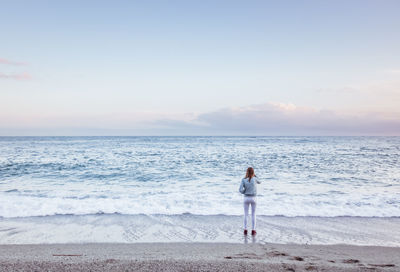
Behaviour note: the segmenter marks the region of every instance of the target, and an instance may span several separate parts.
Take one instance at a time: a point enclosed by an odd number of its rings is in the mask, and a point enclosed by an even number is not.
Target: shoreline
[[[0,244],[60,244],[109,243],[168,243],[173,242],[248,243],[255,242],[263,244],[273,243],[323,245],[344,244],[366,246],[389,246],[400,247],[400,218],[341,217],[324,218],[320,217],[285,217],[257,216],[257,229],[258,233],[254,242],[250,235],[246,240],[243,234],[243,216],[213,215],[209,216],[188,214],[176,215],[135,215],[101,214],[99,215],[61,215],[42,217],[16,218],[0,219]]]
[[[166,271],[244,271],[248,269],[256,271],[400,271],[400,247],[365,246],[345,245],[305,245],[283,244],[266,244],[254,243],[244,244],[222,243],[86,243],[84,244],[42,244],[20,245],[0,245],[0,271],[42,271]]]

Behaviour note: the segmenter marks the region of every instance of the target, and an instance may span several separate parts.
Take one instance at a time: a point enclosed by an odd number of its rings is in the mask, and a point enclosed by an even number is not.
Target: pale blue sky
[[[248,133],[269,135],[284,134],[371,134],[394,135],[400,134],[400,19],[400,1],[61,1],[11,1],[1,1],[0,31],[0,135],[26,135],[159,134],[242,134]],[[227,117],[233,124],[225,128],[222,121]],[[223,119],[211,121],[203,116],[218,116]],[[364,122],[365,126],[359,129],[349,129]],[[376,119],[371,125],[371,115]],[[258,123],[248,128],[256,119]],[[279,116],[271,120],[275,113]]]

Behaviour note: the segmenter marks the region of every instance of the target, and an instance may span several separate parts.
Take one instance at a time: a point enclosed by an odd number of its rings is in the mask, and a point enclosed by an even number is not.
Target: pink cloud
[[[27,64],[23,62],[19,62],[8,60],[8,59],[0,58],[0,64],[15,65],[25,65]]]
[[[30,74],[25,72],[24,73],[14,74],[8,74],[0,73],[0,79],[12,79],[20,81],[24,80],[28,80],[32,78]]]

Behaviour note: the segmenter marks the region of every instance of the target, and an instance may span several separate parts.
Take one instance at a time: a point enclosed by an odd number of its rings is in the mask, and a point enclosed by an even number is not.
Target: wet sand
[[[113,243],[168,243],[172,242],[215,243],[245,243],[242,226],[243,222],[243,216],[209,215],[210,216],[186,214],[180,215],[138,215],[97,214],[93,215],[63,215],[36,217],[14,218],[0,218],[0,244],[58,244]],[[320,245],[343,244],[366,246],[381,246],[400,247],[400,218],[346,217],[294,217],[272,216],[257,216],[257,243],[304,244]]]
[[[220,243],[135,243],[131,244],[123,243],[63,244],[11,245],[0,245],[0,271],[249,271],[388,271],[400,271],[400,247],[355,246],[347,245],[306,245],[268,244],[252,243],[246,244]]]

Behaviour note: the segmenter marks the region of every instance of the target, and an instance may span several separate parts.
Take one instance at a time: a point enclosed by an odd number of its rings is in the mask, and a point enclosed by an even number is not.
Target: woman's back
[[[240,193],[244,194],[244,200],[243,204],[244,210],[244,235],[247,235],[247,219],[249,206],[251,206],[252,214],[252,235],[256,235],[256,214],[255,216],[256,208],[256,200],[257,188],[256,184],[260,183],[257,178],[252,167],[249,167],[246,172],[246,176],[242,179],[239,190]]]
[[[243,178],[240,186],[239,191],[243,194],[247,196],[255,196],[257,195],[257,191],[256,184],[258,184],[260,183],[256,177],[252,177],[249,182],[249,178]]]

